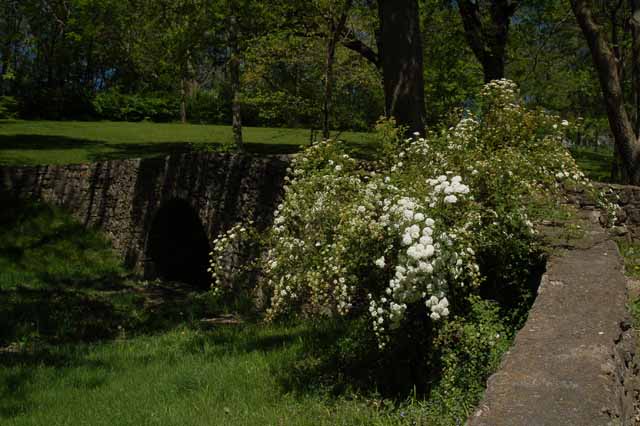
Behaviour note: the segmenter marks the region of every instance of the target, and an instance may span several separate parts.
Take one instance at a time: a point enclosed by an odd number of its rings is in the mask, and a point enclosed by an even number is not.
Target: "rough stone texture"
[[[177,199],[185,200],[196,212],[210,241],[238,221],[252,219],[261,227],[269,226],[275,206],[280,198],[288,160],[286,156],[260,158],[251,156],[209,153],[192,153],[162,158],[122,160],[77,165],[18,167],[0,167],[0,194],[6,197],[37,198],[66,208],[86,226],[97,226],[104,230],[127,265],[140,274],[151,271],[145,256],[145,245],[154,216],[166,202]]]
[[[599,225],[585,221],[586,234],[574,245],[561,250],[549,260],[537,297],[524,327],[517,334],[513,347],[505,356],[498,371],[489,378],[485,396],[477,411],[468,421],[472,426],[558,425],[627,425],[636,424],[638,388],[635,336],[630,328],[626,307],[627,293],[622,260],[615,243],[607,238],[606,233]]]
[[[595,183],[596,188],[604,192],[608,200],[620,207],[617,220],[617,226],[613,228],[613,233],[617,236],[627,236],[631,239],[636,240],[640,240],[640,186],[632,186],[601,183]],[[569,200],[584,209],[595,209],[593,201],[589,199],[583,191],[573,189],[568,191]]]

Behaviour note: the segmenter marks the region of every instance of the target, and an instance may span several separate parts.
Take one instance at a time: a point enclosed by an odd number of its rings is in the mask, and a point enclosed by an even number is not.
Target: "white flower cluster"
[[[355,248],[360,248],[382,228],[375,222],[382,195],[386,190],[386,186],[374,172],[352,173],[355,163],[353,159],[336,148],[338,142],[324,141],[314,146],[295,158],[289,171],[287,196],[275,211],[272,245],[264,260],[267,283],[273,290],[273,296],[267,314],[270,319],[292,309],[301,309],[310,314],[329,315],[346,315],[353,309],[355,296],[358,286],[356,271],[361,268]]]
[[[462,150],[467,149],[473,143],[477,142],[477,131],[479,124],[473,117],[468,117],[460,120],[454,128],[451,128],[448,134],[449,144],[449,148],[453,150]]]
[[[504,108],[508,106],[512,106],[517,103],[519,91],[517,85],[512,81],[504,78],[502,79],[494,80],[484,85],[480,92],[481,97],[488,100],[490,99],[495,101],[497,106]]]
[[[426,306],[432,311],[430,316],[432,320],[438,320],[443,317],[447,317],[449,314],[449,302],[446,297],[439,299],[435,296],[433,296],[428,300],[426,302]]]
[[[428,182],[433,188],[433,195],[444,194],[443,202],[447,204],[454,204],[458,201],[458,197],[469,194],[470,191],[467,185],[462,184],[462,178],[459,176],[452,177],[450,181],[446,175],[442,175],[435,179],[429,179]],[[429,206],[433,208],[433,205]]]
[[[456,235],[437,231],[436,221],[425,213],[427,209],[415,199],[410,197],[400,197],[394,202],[388,199],[383,201],[383,214],[380,218],[381,224],[398,235],[400,243],[393,275],[384,292],[384,296],[378,299],[369,293],[369,312],[372,318],[373,328],[382,347],[385,343],[385,336],[388,331],[398,329],[410,304],[423,300],[430,313],[430,318],[435,321],[447,317],[449,313],[449,302],[446,297],[450,287],[457,285],[463,286],[463,270],[465,266],[474,272],[478,270],[472,248],[456,254]],[[469,188],[461,183],[461,179],[457,176],[450,181],[446,178],[430,180],[436,182],[433,192],[437,194],[468,194]],[[375,264],[382,269],[387,265],[384,257],[376,260]]]
[[[248,224],[238,223],[226,231],[221,233],[213,242],[213,251],[209,253],[209,261],[210,265],[207,271],[212,277],[213,281],[211,286],[214,294],[219,294],[225,289],[232,287],[235,283],[234,281],[242,274],[249,265],[245,256],[247,254],[246,245],[252,243],[251,238],[248,237],[253,225],[252,220]]]

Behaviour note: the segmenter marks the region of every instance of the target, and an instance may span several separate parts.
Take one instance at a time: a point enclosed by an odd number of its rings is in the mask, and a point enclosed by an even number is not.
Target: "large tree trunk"
[[[622,86],[618,69],[617,59],[605,36],[604,29],[595,22],[590,7],[590,3],[586,0],[570,0],[575,15],[590,48],[594,65],[598,74],[601,87],[606,106],[609,123],[616,145],[616,150],[620,156],[623,175],[623,183],[640,184],[640,145],[624,103]]]
[[[323,138],[328,139],[330,136],[330,125],[329,123],[332,104],[333,88],[334,81],[333,68],[335,57],[335,36],[332,35],[328,43],[325,70],[324,92],[323,101],[323,117],[322,130]]]
[[[463,24],[466,39],[475,56],[482,65],[485,83],[498,79],[504,78],[506,54],[506,46],[510,21],[517,7],[517,2],[512,0],[491,0],[490,13],[490,25],[482,16],[480,0],[459,0],[458,5]]]
[[[417,0],[379,0],[379,11],[383,52],[381,51],[386,111],[388,116],[394,117],[399,125],[407,127],[409,133],[418,132],[424,135],[426,122],[426,114],[424,96],[423,61],[423,54],[419,24],[419,12]]]
[[[335,59],[335,54],[338,41],[345,28],[349,10],[351,6],[351,0],[346,0],[343,8],[337,22],[333,22],[331,17],[329,38],[327,44],[327,53],[325,65],[324,93],[323,106],[323,138],[328,139],[330,135],[330,117],[332,106],[333,89],[335,78],[333,70]]]
[[[244,150],[242,131],[241,109],[240,96],[240,66],[241,62],[240,55],[240,51],[238,41],[238,27],[237,16],[233,15],[230,20],[230,43],[231,57],[229,62],[231,85],[232,107],[232,124],[233,138],[236,149],[240,151]]]

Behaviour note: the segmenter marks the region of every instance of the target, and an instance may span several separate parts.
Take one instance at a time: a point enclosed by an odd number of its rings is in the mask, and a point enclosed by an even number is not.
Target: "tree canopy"
[[[483,81],[505,77],[518,83],[526,102],[569,118],[583,117],[587,130],[582,137],[595,139],[606,131],[607,112],[591,53],[569,1],[447,0],[316,0],[312,1],[208,0],[6,0],[0,8],[0,93],[5,104],[23,118],[141,120],[231,123],[234,115],[245,124],[310,128],[320,130],[369,130],[382,115],[396,115],[412,130],[444,123],[451,108],[465,108]],[[621,86],[629,94],[623,101],[630,107],[639,103],[634,56],[632,3],[600,0],[588,2],[619,63]],[[636,129],[639,121],[636,107],[630,115]]]

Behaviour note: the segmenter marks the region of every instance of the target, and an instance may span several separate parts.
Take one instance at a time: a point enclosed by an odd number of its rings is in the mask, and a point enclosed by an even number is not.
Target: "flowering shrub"
[[[325,387],[336,389],[354,386],[395,394],[409,390],[431,395],[429,400],[419,407],[417,417],[427,412],[428,424],[455,424],[463,422],[482,392],[486,378],[497,365],[522,321],[535,293],[535,274],[543,258],[541,239],[534,224],[562,212],[565,187],[582,187],[597,195],[563,145],[574,125],[543,111],[529,110],[521,104],[515,84],[501,79],[484,86],[472,108],[460,115],[453,126],[404,139],[392,120],[379,122],[377,153],[368,161],[357,161],[344,143],[328,140],[313,145],[293,159],[286,179],[284,200],[275,210],[273,227],[262,237],[248,224],[238,224],[216,239],[210,262],[214,291],[222,294],[250,282],[260,270],[262,290],[269,296],[267,319],[299,315],[313,318],[319,329],[317,344],[288,370],[292,375],[287,379],[306,387],[316,379]],[[241,264],[249,252],[258,263]],[[328,321],[330,334],[321,331]]]
[[[293,159],[285,187],[286,197],[276,210],[274,224],[269,240],[264,271],[273,295],[268,314],[270,318],[296,311],[329,316],[367,313],[382,347],[394,330],[401,330],[406,311],[411,305],[423,304],[429,319],[436,322],[449,316],[456,304],[481,283],[482,279],[476,253],[485,253],[499,247],[511,246],[510,241],[516,239],[533,251],[535,239],[534,221],[560,198],[563,184],[591,186],[561,143],[570,124],[546,113],[528,110],[520,103],[515,85],[507,80],[498,80],[484,86],[478,98],[476,111],[468,113],[453,127],[402,141],[392,124],[382,122],[379,127],[383,157],[377,162],[360,163],[350,156],[343,143],[329,140],[318,143]],[[243,272],[232,259],[247,248],[241,237],[251,227],[238,224],[215,242],[210,271],[214,279],[214,290],[219,289]]]
[[[481,266],[505,248],[517,248],[517,255],[528,256],[537,251],[534,222],[558,203],[565,183],[587,187],[588,183],[562,144],[569,123],[544,112],[528,110],[520,103],[515,85],[505,79],[486,84],[479,95],[476,110],[465,114],[454,127],[403,140],[386,123],[381,123],[381,151],[385,155],[376,162],[358,162],[348,154],[348,149],[340,142],[328,140],[315,144],[292,160],[285,188],[285,199],[277,208],[264,262],[265,280],[273,295],[267,314],[269,318],[299,312],[309,315],[332,316],[367,316],[381,348],[406,331],[409,311],[419,312],[423,320],[436,325],[450,316],[462,313],[468,296],[475,293],[487,275]],[[508,273],[512,254],[506,253],[493,267]],[[509,286],[514,279],[506,277],[504,286]]]
[[[207,271],[211,275],[213,280],[212,289],[213,295],[220,298],[231,295],[240,291],[247,291],[257,277],[259,266],[257,260],[261,245],[261,238],[252,221],[246,224],[238,223],[219,235],[213,242],[213,250],[209,253],[210,259],[210,266]]]

